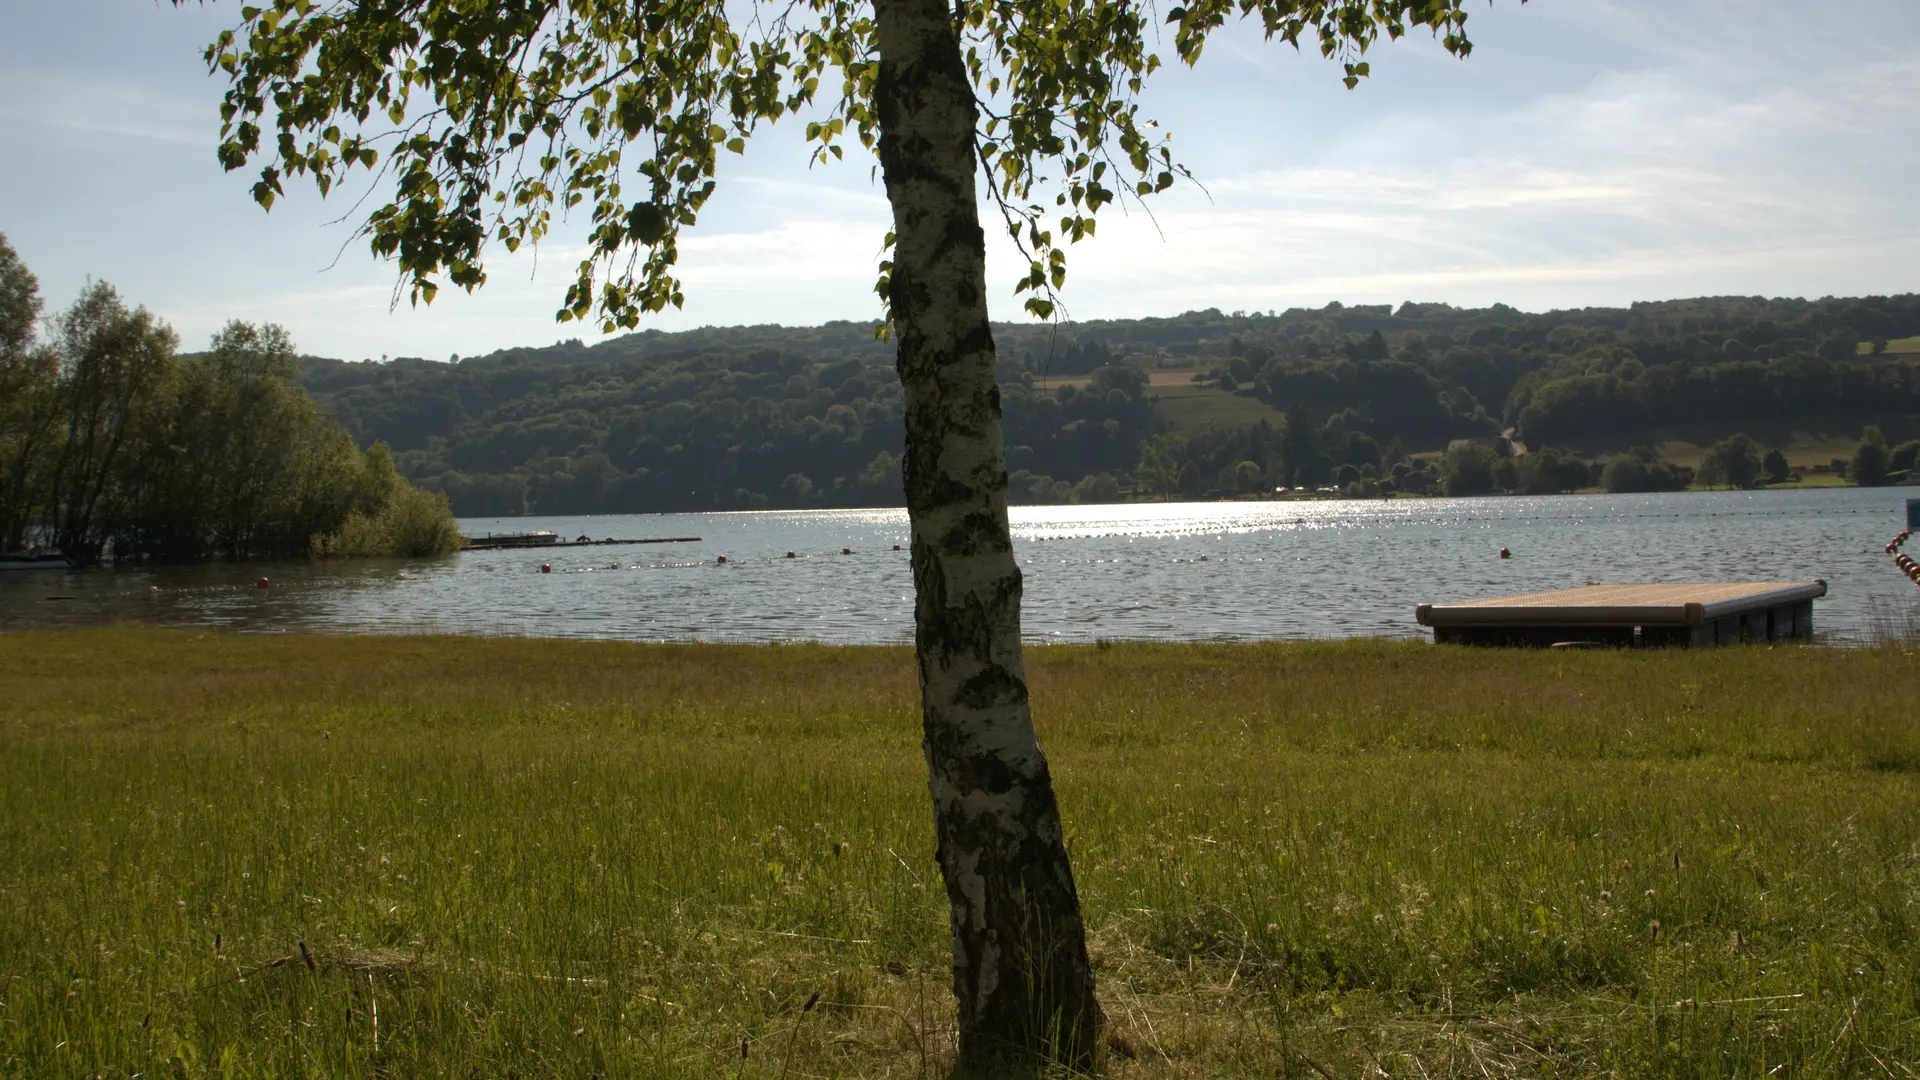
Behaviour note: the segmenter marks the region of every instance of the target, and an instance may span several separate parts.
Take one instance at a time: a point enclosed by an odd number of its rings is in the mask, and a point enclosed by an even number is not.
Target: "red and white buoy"
[[[1911,531],[1903,531],[1884,547],[1884,552],[1892,557],[1896,568],[1902,571],[1915,585],[1920,585],[1920,562],[1905,554],[1900,550],[1911,535]]]

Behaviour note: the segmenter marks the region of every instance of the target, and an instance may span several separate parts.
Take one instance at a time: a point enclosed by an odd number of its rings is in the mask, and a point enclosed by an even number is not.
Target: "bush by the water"
[[[424,491],[411,485],[398,475],[389,448],[378,442],[364,455],[361,488],[364,497],[350,510],[338,531],[313,537],[312,550],[316,556],[423,556],[449,553],[460,548],[462,541],[444,493]]]
[[[207,352],[182,356],[174,332],[142,307],[130,310],[109,284],[91,282],[73,306],[52,320],[50,340],[35,342],[40,303],[37,283],[0,236],[0,551],[48,543],[85,562],[106,556],[166,561],[300,555],[308,553],[425,556],[457,550],[460,540],[444,496],[421,492],[400,477],[383,443],[362,454],[349,434],[300,387],[295,346],[281,327],[233,322],[215,335]]]

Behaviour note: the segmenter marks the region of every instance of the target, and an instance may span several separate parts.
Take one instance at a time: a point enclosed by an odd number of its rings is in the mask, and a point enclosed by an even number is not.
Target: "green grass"
[[[1216,386],[1192,384],[1157,384],[1149,391],[1157,414],[1171,425],[1176,434],[1190,436],[1211,430],[1246,429],[1265,419],[1277,427],[1284,426],[1284,413],[1256,399],[1224,391]]]
[[[1805,469],[1817,465],[1826,465],[1835,459],[1851,459],[1860,444],[1858,431],[1848,434],[1794,432],[1772,432],[1764,439],[1759,435],[1754,436],[1766,446],[1779,446],[1785,453],[1791,466],[1796,469]],[[1706,451],[1706,445],[1675,439],[1661,442],[1655,447],[1663,460],[1697,469]]]
[[[1781,483],[1772,483],[1764,485],[1769,490],[1818,488],[1836,488],[1857,486],[1851,481],[1841,476],[1831,473],[1819,473],[1805,472],[1800,474],[1801,480]]]
[[[937,1076],[952,1048],[941,888],[934,869],[910,655],[905,650],[639,645],[417,637],[231,636],[120,629],[0,636],[0,1076],[764,1077]],[[1802,648],[1563,654],[1362,643],[1247,645],[1030,649],[1035,710],[1058,780],[1112,1036],[1114,1077],[1285,1076],[1904,1077],[1920,1051],[1920,652]]]
[[[1889,340],[1885,351],[1886,355],[1913,354],[1920,354],[1920,336]],[[1860,355],[1872,355],[1872,342],[1861,342],[1856,349]]]

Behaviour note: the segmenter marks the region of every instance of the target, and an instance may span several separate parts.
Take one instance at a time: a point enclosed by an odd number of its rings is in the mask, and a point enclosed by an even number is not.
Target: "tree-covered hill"
[[[1343,466],[1379,476],[1403,454],[1510,431],[1525,445],[1605,454],[1669,429],[1713,434],[1814,422],[1840,431],[1876,424],[1903,431],[1920,411],[1919,351],[1920,295],[1850,299],[1708,298],[1529,314],[1506,306],[1467,310],[1440,304],[1341,306],[1263,314],[1210,310],[1166,318],[996,327],[1014,500],[1108,499],[1125,488],[1185,494],[1334,480]],[[875,339],[870,324],[838,322],[810,328],[763,326],[634,333],[588,348],[576,341],[442,361],[346,362],[307,357],[302,380],[361,442],[388,441],[410,479],[446,491],[459,514],[607,512],[897,504],[902,405],[889,343]],[[1259,401],[1288,417],[1281,423],[1182,431],[1154,399],[1170,378]]]

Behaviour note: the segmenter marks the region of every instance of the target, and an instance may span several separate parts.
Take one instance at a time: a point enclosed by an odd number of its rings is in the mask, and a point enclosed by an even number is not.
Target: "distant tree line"
[[[1271,313],[1201,311],[1170,318],[996,327],[1012,498],[1021,502],[1085,501],[1127,495],[1206,497],[1301,486],[1345,491],[1667,489],[1692,483],[1693,473],[1629,448],[1661,441],[1682,426],[1691,441],[1796,421],[1853,430],[1868,424],[1920,425],[1919,355],[1890,353],[1884,343],[1920,333],[1920,296],[1811,300],[1729,297],[1530,314],[1504,306],[1466,310],[1439,304],[1344,306]],[[576,341],[437,362],[412,357],[386,362],[304,359],[301,379],[362,445],[388,441],[405,476],[448,495],[457,513],[479,515],[897,505],[902,406],[889,348],[864,324],[842,322],[812,328],[742,327],[629,334],[589,348]],[[1263,427],[1194,431],[1172,428],[1155,408],[1149,374],[1179,365],[1223,392],[1263,402],[1279,413]],[[1503,434],[1532,448],[1503,466]],[[1431,454],[1458,444],[1451,468]],[[1594,462],[1619,462],[1606,482]]]
[[[284,329],[235,321],[215,335],[206,353],[182,356],[174,332],[143,308],[130,309],[109,284],[94,282],[40,334],[41,301],[37,280],[0,236],[0,551],[50,545],[83,562],[107,557],[171,561],[318,554],[434,554],[456,549],[460,539],[444,498],[405,482],[384,443],[364,452],[297,382],[298,356]]]

